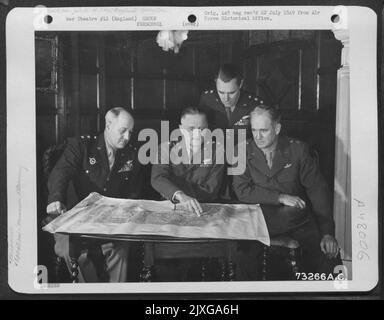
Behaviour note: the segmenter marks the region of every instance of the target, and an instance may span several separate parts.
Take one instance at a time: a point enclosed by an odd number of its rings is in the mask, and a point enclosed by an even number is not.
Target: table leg
[[[235,281],[236,279],[236,259],[235,259],[237,252],[237,242],[233,241],[229,241],[227,245],[228,255],[228,280],[231,281]]]
[[[74,283],[78,283],[79,281],[78,274],[79,276],[79,268],[78,259],[81,253],[80,247],[81,245],[81,239],[75,236],[71,235],[69,237],[69,248],[70,268],[70,272],[71,282]]]
[[[262,260],[261,271],[261,279],[262,281],[266,281],[267,279],[267,272],[268,256],[269,250],[268,246],[264,245],[263,246]]]
[[[230,281],[234,281],[236,280],[235,263],[233,261],[229,261],[228,264],[228,280]]]
[[[154,254],[154,245],[151,243],[144,243],[143,248],[143,267],[141,272],[140,277],[141,282],[151,282],[153,277]]]
[[[206,273],[207,263],[207,259],[203,258],[201,260],[201,279],[202,281],[206,281]]]
[[[297,262],[298,254],[298,250],[300,249],[295,249],[291,248],[289,252],[289,264],[291,268],[292,274],[295,280],[296,278],[296,274],[300,272],[299,269],[299,267]]]
[[[221,281],[226,281],[226,263],[224,258],[220,258],[219,260],[221,276]]]

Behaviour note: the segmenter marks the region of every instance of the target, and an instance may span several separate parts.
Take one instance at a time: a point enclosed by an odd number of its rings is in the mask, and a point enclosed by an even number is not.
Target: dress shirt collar
[[[108,139],[108,137],[106,133],[104,131],[104,137],[106,148],[108,158],[112,155],[114,158],[116,151],[117,150],[113,147],[112,146]]]
[[[272,145],[267,148],[261,149],[261,150],[264,154],[265,155],[272,152],[274,154],[276,150],[278,143],[278,139],[279,141],[278,136],[277,138]]]

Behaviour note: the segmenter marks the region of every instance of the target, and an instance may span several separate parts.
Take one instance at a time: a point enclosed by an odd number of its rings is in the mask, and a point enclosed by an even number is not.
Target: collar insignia
[[[90,165],[95,165],[96,163],[96,159],[94,157],[90,157],[89,160]]]

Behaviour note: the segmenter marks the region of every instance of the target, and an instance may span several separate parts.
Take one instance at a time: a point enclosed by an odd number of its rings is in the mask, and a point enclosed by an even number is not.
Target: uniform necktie
[[[190,162],[192,165],[193,161],[193,156],[194,150],[193,145],[193,141],[192,139],[190,140],[189,153]]]
[[[272,151],[266,153],[266,158],[268,166],[271,170],[272,167],[273,153]]]
[[[109,164],[110,169],[112,169],[115,159],[115,155],[113,151],[111,149],[108,154],[108,158]]]
[[[231,123],[231,115],[232,111],[231,113],[231,107],[225,107],[226,112],[229,123]]]

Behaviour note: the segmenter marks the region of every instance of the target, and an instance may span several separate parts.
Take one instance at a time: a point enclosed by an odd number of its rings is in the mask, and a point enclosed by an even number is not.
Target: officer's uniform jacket
[[[199,202],[212,202],[217,200],[219,191],[223,177],[225,168],[225,164],[216,164],[216,150],[223,153],[223,157],[225,157],[222,145],[213,141],[207,144],[201,151],[201,159],[200,164],[181,163],[176,164],[171,161],[167,164],[161,164],[161,161],[166,159],[159,154],[159,164],[152,165],[151,180],[152,187],[166,199],[171,200],[176,191],[182,191],[186,194],[197,199]],[[169,152],[168,160],[176,156],[180,157],[183,149],[186,150],[184,140],[176,142],[167,142],[160,145],[160,150],[164,149],[165,153]],[[207,148],[212,148],[212,153],[207,152]]]
[[[216,90],[209,90],[204,92],[203,92],[200,98],[199,106],[203,108],[207,112],[211,129],[221,128],[222,129],[249,129],[250,125],[250,119],[249,114],[255,107],[263,103],[263,100],[259,97],[253,95],[242,90],[240,91],[240,95],[236,106],[231,115],[231,121],[229,121],[226,112],[225,107],[222,103]]]
[[[261,98],[251,94],[241,89],[238,101],[231,115],[231,122],[228,118],[225,107],[222,103],[216,90],[208,90],[203,92],[200,98],[199,106],[205,110],[208,116],[208,122],[210,125],[210,129],[213,130],[218,128],[223,130],[228,129],[234,129],[233,143],[238,144],[238,130],[241,129],[246,130],[246,134],[245,138],[247,139],[252,137],[250,122],[250,113],[258,105],[263,104],[263,100]],[[228,203],[234,201],[235,196],[232,190],[232,176],[225,176],[220,193],[221,200]],[[224,130],[224,139],[227,140],[227,137]]]
[[[97,192],[108,197],[127,198],[139,198],[142,186],[142,177],[140,177],[141,166],[138,161],[136,148],[128,144],[124,149],[117,149],[115,156],[115,160],[112,168],[110,170],[104,137],[104,132],[96,136],[83,136],[69,139],[63,154],[56,164],[49,177],[48,182],[48,191],[49,189],[48,203],[59,201],[66,204],[66,198],[68,183],[72,180],[76,192],[79,199],[83,199],[92,192]]]
[[[331,205],[329,188],[319,169],[317,161],[312,157],[306,144],[300,141],[280,136],[278,141],[271,169],[268,167],[266,159],[263,153],[256,145],[253,139],[249,139],[246,144],[246,171],[241,175],[233,177],[233,188],[239,200],[244,203],[253,203],[279,205],[278,199],[280,194],[287,194],[299,197],[304,200],[314,214],[321,234],[327,234],[334,235],[334,223]]]

